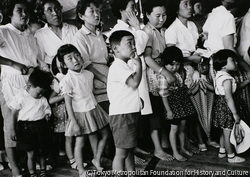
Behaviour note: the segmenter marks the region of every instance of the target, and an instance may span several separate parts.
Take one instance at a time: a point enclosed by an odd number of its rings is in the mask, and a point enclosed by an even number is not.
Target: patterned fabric
[[[217,96],[215,99],[215,101],[213,113],[213,122],[215,127],[232,129],[235,121],[231,112],[231,111],[228,106],[226,101],[225,96]],[[243,104],[241,99],[235,94],[233,95],[234,99],[236,108],[239,115],[242,120],[246,120],[248,118],[249,114],[244,104]]]
[[[54,132],[65,132],[65,128],[67,120],[68,119],[66,109],[65,103],[64,101],[60,102],[62,103],[56,104],[55,105],[52,109],[54,121],[53,124],[54,122]]]
[[[169,104],[174,114],[174,119],[178,119],[182,118],[195,114],[195,110],[193,105],[187,92],[188,89],[187,88],[183,83],[183,79],[182,79],[180,74],[179,73],[175,73],[176,78],[176,82],[170,85],[168,83],[165,78],[161,75],[158,75],[159,87],[159,95],[163,97],[168,97]],[[166,119],[168,119],[166,113],[166,109],[165,111],[165,115]]]
[[[208,89],[201,89],[201,88],[198,82],[191,87],[189,89],[190,95],[191,93],[190,98],[195,108],[198,115],[198,118],[203,129],[208,137],[210,137],[211,126],[212,120],[212,113],[215,94],[211,91]]]
[[[187,92],[187,88],[185,85],[184,87],[180,87],[177,89],[176,89],[169,91],[170,95],[168,96],[168,100],[171,108],[174,114],[174,119],[178,119],[182,118],[195,114],[195,109],[193,105]],[[165,116],[168,120],[167,115],[165,110]]]

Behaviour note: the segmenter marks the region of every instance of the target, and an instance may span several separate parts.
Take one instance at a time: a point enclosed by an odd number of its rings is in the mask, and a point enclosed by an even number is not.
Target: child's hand
[[[48,114],[46,114],[44,118],[45,118],[46,121],[49,121],[50,119],[50,115]]]
[[[174,117],[174,113],[170,110],[171,111],[167,111],[167,118],[172,120]]]
[[[129,25],[130,25],[136,29],[136,30],[140,29],[140,24],[138,19],[133,11],[126,11],[127,17],[128,17],[128,21]]]
[[[235,120],[235,123],[238,124],[239,124],[240,120],[240,118],[238,114],[236,113],[234,113],[233,116]]]
[[[75,122],[74,125],[74,130],[75,134],[79,133],[81,129],[81,128],[77,122]]]
[[[134,56],[131,57],[132,60],[135,66],[138,66],[142,64],[141,61],[140,57],[138,56],[136,52],[135,51]]]
[[[17,141],[16,130],[12,130],[11,133],[11,138],[13,141]]]

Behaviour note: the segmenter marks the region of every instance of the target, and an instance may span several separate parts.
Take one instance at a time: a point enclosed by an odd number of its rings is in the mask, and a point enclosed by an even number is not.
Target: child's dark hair
[[[168,64],[172,65],[174,61],[180,63],[183,61],[183,56],[182,52],[178,47],[174,46],[169,46],[171,47],[166,47],[162,55],[162,61],[163,65],[168,65]]]
[[[121,15],[120,11],[123,10],[125,10],[127,6],[130,1],[135,1],[133,0],[114,0],[112,4],[111,5],[113,14],[115,14],[113,15],[119,19],[121,19]]]
[[[112,48],[113,45],[120,45],[120,43],[123,37],[126,36],[133,36],[133,34],[131,32],[123,30],[121,30],[113,32],[109,38],[109,40],[111,48]]]
[[[144,4],[143,2],[144,13],[145,11],[144,18],[144,24],[148,24],[146,23],[150,20],[148,19],[146,14],[151,14],[154,8],[157,7],[164,7],[166,10],[167,11],[166,5],[166,1],[162,0],[150,0],[146,1]]]
[[[52,82],[52,78],[50,73],[46,72],[43,71],[38,68],[34,68],[34,70],[29,77],[28,81],[32,86],[33,87],[39,87],[43,89],[48,90],[50,89],[50,86]]]
[[[226,64],[227,66],[227,60],[230,56],[231,57],[235,59],[237,58],[237,54],[231,50],[227,49],[224,49],[220,50],[213,55],[213,68],[217,71],[221,70]]]
[[[84,15],[87,8],[88,6],[89,8],[91,3],[94,4],[98,9],[99,7],[99,3],[95,0],[79,0],[76,7],[76,17],[78,22],[82,24],[84,24],[84,21],[83,20],[79,18],[79,14],[80,14]]]
[[[64,57],[65,55],[75,51],[79,53],[80,53],[79,51],[74,45],[70,44],[66,44],[62,46],[58,49],[57,54],[58,59],[61,64],[62,73],[65,74],[67,73],[68,69],[68,68],[63,67],[65,66]]]

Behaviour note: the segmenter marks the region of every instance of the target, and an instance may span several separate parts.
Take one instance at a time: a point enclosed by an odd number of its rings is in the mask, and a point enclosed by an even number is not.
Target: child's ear
[[[111,47],[113,52],[115,53],[119,53],[118,46],[119,45],[114,45],[116,44],[112,45],[112,47]]]

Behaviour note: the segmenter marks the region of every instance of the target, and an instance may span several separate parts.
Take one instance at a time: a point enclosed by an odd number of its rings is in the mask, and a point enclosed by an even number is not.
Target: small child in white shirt
[[[40,165],[41,171],[39,176],[46,177],[46,164],[45,151],[47,147],[48,143],[49,135],[49,129],[48,125],[46,121],[51,115],[51,110],[46,98],[43,96],[47,90],[49,90],[52,81],[49,74],[35,68],[29,77],[26,90],[22,90],[17,94],[16,94],[10,104],[12,111],[12,127],[11,136],[13,141],[17,141],[17,149],[27,152],[28,160],[27,162],[29,171],[31,177],[36,177],[36,161],[35,152],[37,149],[39,153]]]
[[[136,55],[135,43],[133,34],[127,31],[116,31],[111,34],[109,39],[111,47],[115,55],[115,59],[109,70],[107,85],[107,89],[108,97],[110,102],[109,115],[109,122],[111,130],[113,135],[116,148],[115,156],[113,162],[113,170],[118,171],[124,171],[126,166],[126,171],[135,171],[134,154],[133,150],[137,145],[137,134],[139,113],[141,109],[139,93],[138,88],[141,80],[142,74],[142,64],[140,58]],[[127,63],[130,58],[136,66],[135,71],[132,70]]]

